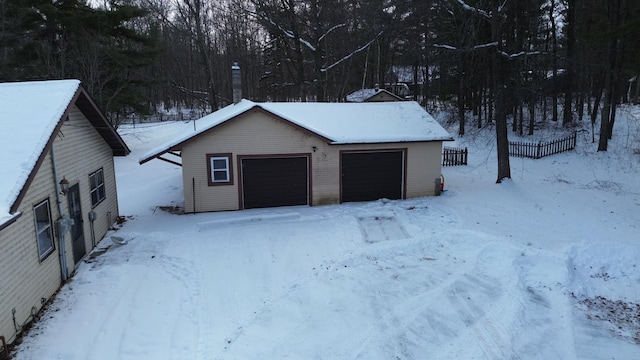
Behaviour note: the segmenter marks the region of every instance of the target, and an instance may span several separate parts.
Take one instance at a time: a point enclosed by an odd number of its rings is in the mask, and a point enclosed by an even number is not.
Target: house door
[[[80,199],[80,193],[78,183],[70,188],[67,196],[68,198],[69,217],[75,221],[71,228],[71,236],[73,249],[74,263],[78,263],[83,258],[86,253],[83,225],[82,213]]]

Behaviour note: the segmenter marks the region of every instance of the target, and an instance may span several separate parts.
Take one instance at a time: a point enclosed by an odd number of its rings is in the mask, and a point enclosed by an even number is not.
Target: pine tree
[[[107,8],[93,8],[81,0],[65,0],[53,2],[44,0],[7,0],[8,11],[19,19],[9,38],[13,37],[19,40],[12,43],[2,42],[5,53],[10,46],[14,54],[6,57],[3,63],[2,80],[54,79],[78,78],[114,124],[118,125],[122,116],[132,111],[143,112],[148,110],[141,89],[151,81],[141,76],[140,70],[152,63],[159,51],[154,40],[142,29],[135,29],[135,20],[142,18],[146,13],[136,6],[112,4]]]

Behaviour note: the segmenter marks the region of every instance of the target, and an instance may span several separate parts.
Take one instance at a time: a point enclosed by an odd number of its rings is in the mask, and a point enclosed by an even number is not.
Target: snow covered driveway
[[[506,239],[458,229],[458,221],[433,199],[416,200],[308,208],[290,208],[181,216],[160,212],[128,221],[117,234],[129,240],[128,245],[114,246],[82,267],[71,283],[62,290],[43,326],[57,331],[44,331],[35,339],[27,341],[30,353],[20,358],[109,359],[390,359],[454,359],[513,359],[587,358],[593,347],[610,354],[615,343],[624,355],[635,347],[610,337],[604,329],[591,328],[574,309],[567,287],[570,283],[566,260],[542,251],[530,256]],[[363,217],[369,223],[379,221],[382,227],[404,229],[385,235],[384,241],[370,242],[375,225],[363,230]],[[78,340],[69,348],[63,334],[73,334]]]
[[[182,195],[180,168],[153,161],[141,168],[133,158],[117,159],[119,200],[122,214],[133,215],[115,235],[128,239],[128,245],[112,245],[105,253],[82,265],[18,349],[15,359],[99,359],[368,359],[640,359],[640,247],[637,242],[640,204],[639,163],[630,158],[615,163],[609,154],[568,154],[540,160],[517,160],[512,163],[514,181],[495,186],[494,171],[479,154],[469,167],[444,168],[448,191],[439,197],[326,206],[282,208],[176,216],[159,210],[155,206],[179,204]],[[125,136],[134,153],[144,151],[150,130]],[[475,144],[475,154],[485,150]],[[99,247],[111,245],[106,238]],[[614,187],[592,184],[619,184]]]

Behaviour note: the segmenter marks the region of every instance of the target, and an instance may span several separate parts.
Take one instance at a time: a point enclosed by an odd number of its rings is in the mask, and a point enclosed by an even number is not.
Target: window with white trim
[[[105,186],[104,182],[103,169],[100,169],[95,172],[89,175],[90,192],[92,207],[96,206],[105,199],[106,195],[105,194]]]
[[[53,233],[50,210],[49,201],[48,199],[34,206],[34,217],[37,242],[40,260],[43,260],[54,251],[54,246]]]
[[[226,185],[233,184],[232,170],[231,159],[231,154],[207,154],[207,164],[209,172],[208,178],[209,177],[208,181],[210,186],[217,185]]]

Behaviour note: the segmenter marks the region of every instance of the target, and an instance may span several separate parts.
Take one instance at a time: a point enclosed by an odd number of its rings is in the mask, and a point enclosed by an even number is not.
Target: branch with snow
[[[496,42],[490,42],[492,43],[481,44],[470,47],[464,48],[459,48],[451,45],[441,44],[434,44],[431,46],[438,48],[442,48],[450,50],[458,51],[472,51],[496,46],[499,44]]]
[[[510,54],[509,54],[503,51],[501,51],[500,54],[505,57],[509,59],[512,59],[524,56],[536,55],[540,55],[542,53],[539,51],[528,52],[522,51],[518,53]]]
[[[246,12],[254,17],[258,17],[269,22],[273,26],[279,30],[283,35],[287,37],[298,41],[309,49],[314,52],[318,49],[314,46],[308,41],[300,37],[296,39],[296,35],[290,30],[284,28],[267,16],[263,14],[251,11]]]
[[[332,32],[337,29],[343,27],[347,26],[347,24],[343,23],[334,26],[327,30],[323,35],[319,37],[318,42],[319,43],[327,36]]]
[[[270,18],[262,16],[265,19],[271,24],[277,28],[286,36],[290,38],[295,40],[296,38],[295,34],[290,30],[285,29],[275,22]],[[316,49],[309,41],[305,40],[300,37],[297,37],[297,40],[302,44],[308,47],[312,52],[316,52]]]
[[[433,44],[433,47],[440,48],[442,48],[452,50],[458,50],[458,48],[450,45],[438,44]]]
[[[493,47],[497,47],[498,42],[489,42],[491,43],[481,44],[466,48],[459,48],[451,45],[441,44],[432,44],[433,47],[446,49],[454,51],[463,51],[461,52],[473,51]],[[539,51],[535,51],[527,52],[523,51],[516,53],[510,54],[502,51],[497,52],[502,56],[508,59],[513,59],[524,56],[539,55],[543,53]]]
[[[471,6],[467,4],[462,0],[457,0],[457,1],[464,9],[478,14],[488,19],[492,18],[491,17],[491,14],[484,10]]]
[[[502,13],[502,11],[506,5],[506,2],[509,0],[504,0],[504,1],[498,8],[498,13]]]
[[[321,72],[326,72],[332,68],[349,59],[358,53],[366,49],[383,34],[384,31],[380,31],[375,37],[366,44],[363,46],[357,49],[351,53],[345,56],[339,60],[328,66],[320,69]]]
[[[489,42],[491,43],[482,44],[474,46],[473,49],[481,49],[491,47],[496,47],[498,44],[498,42]]]

